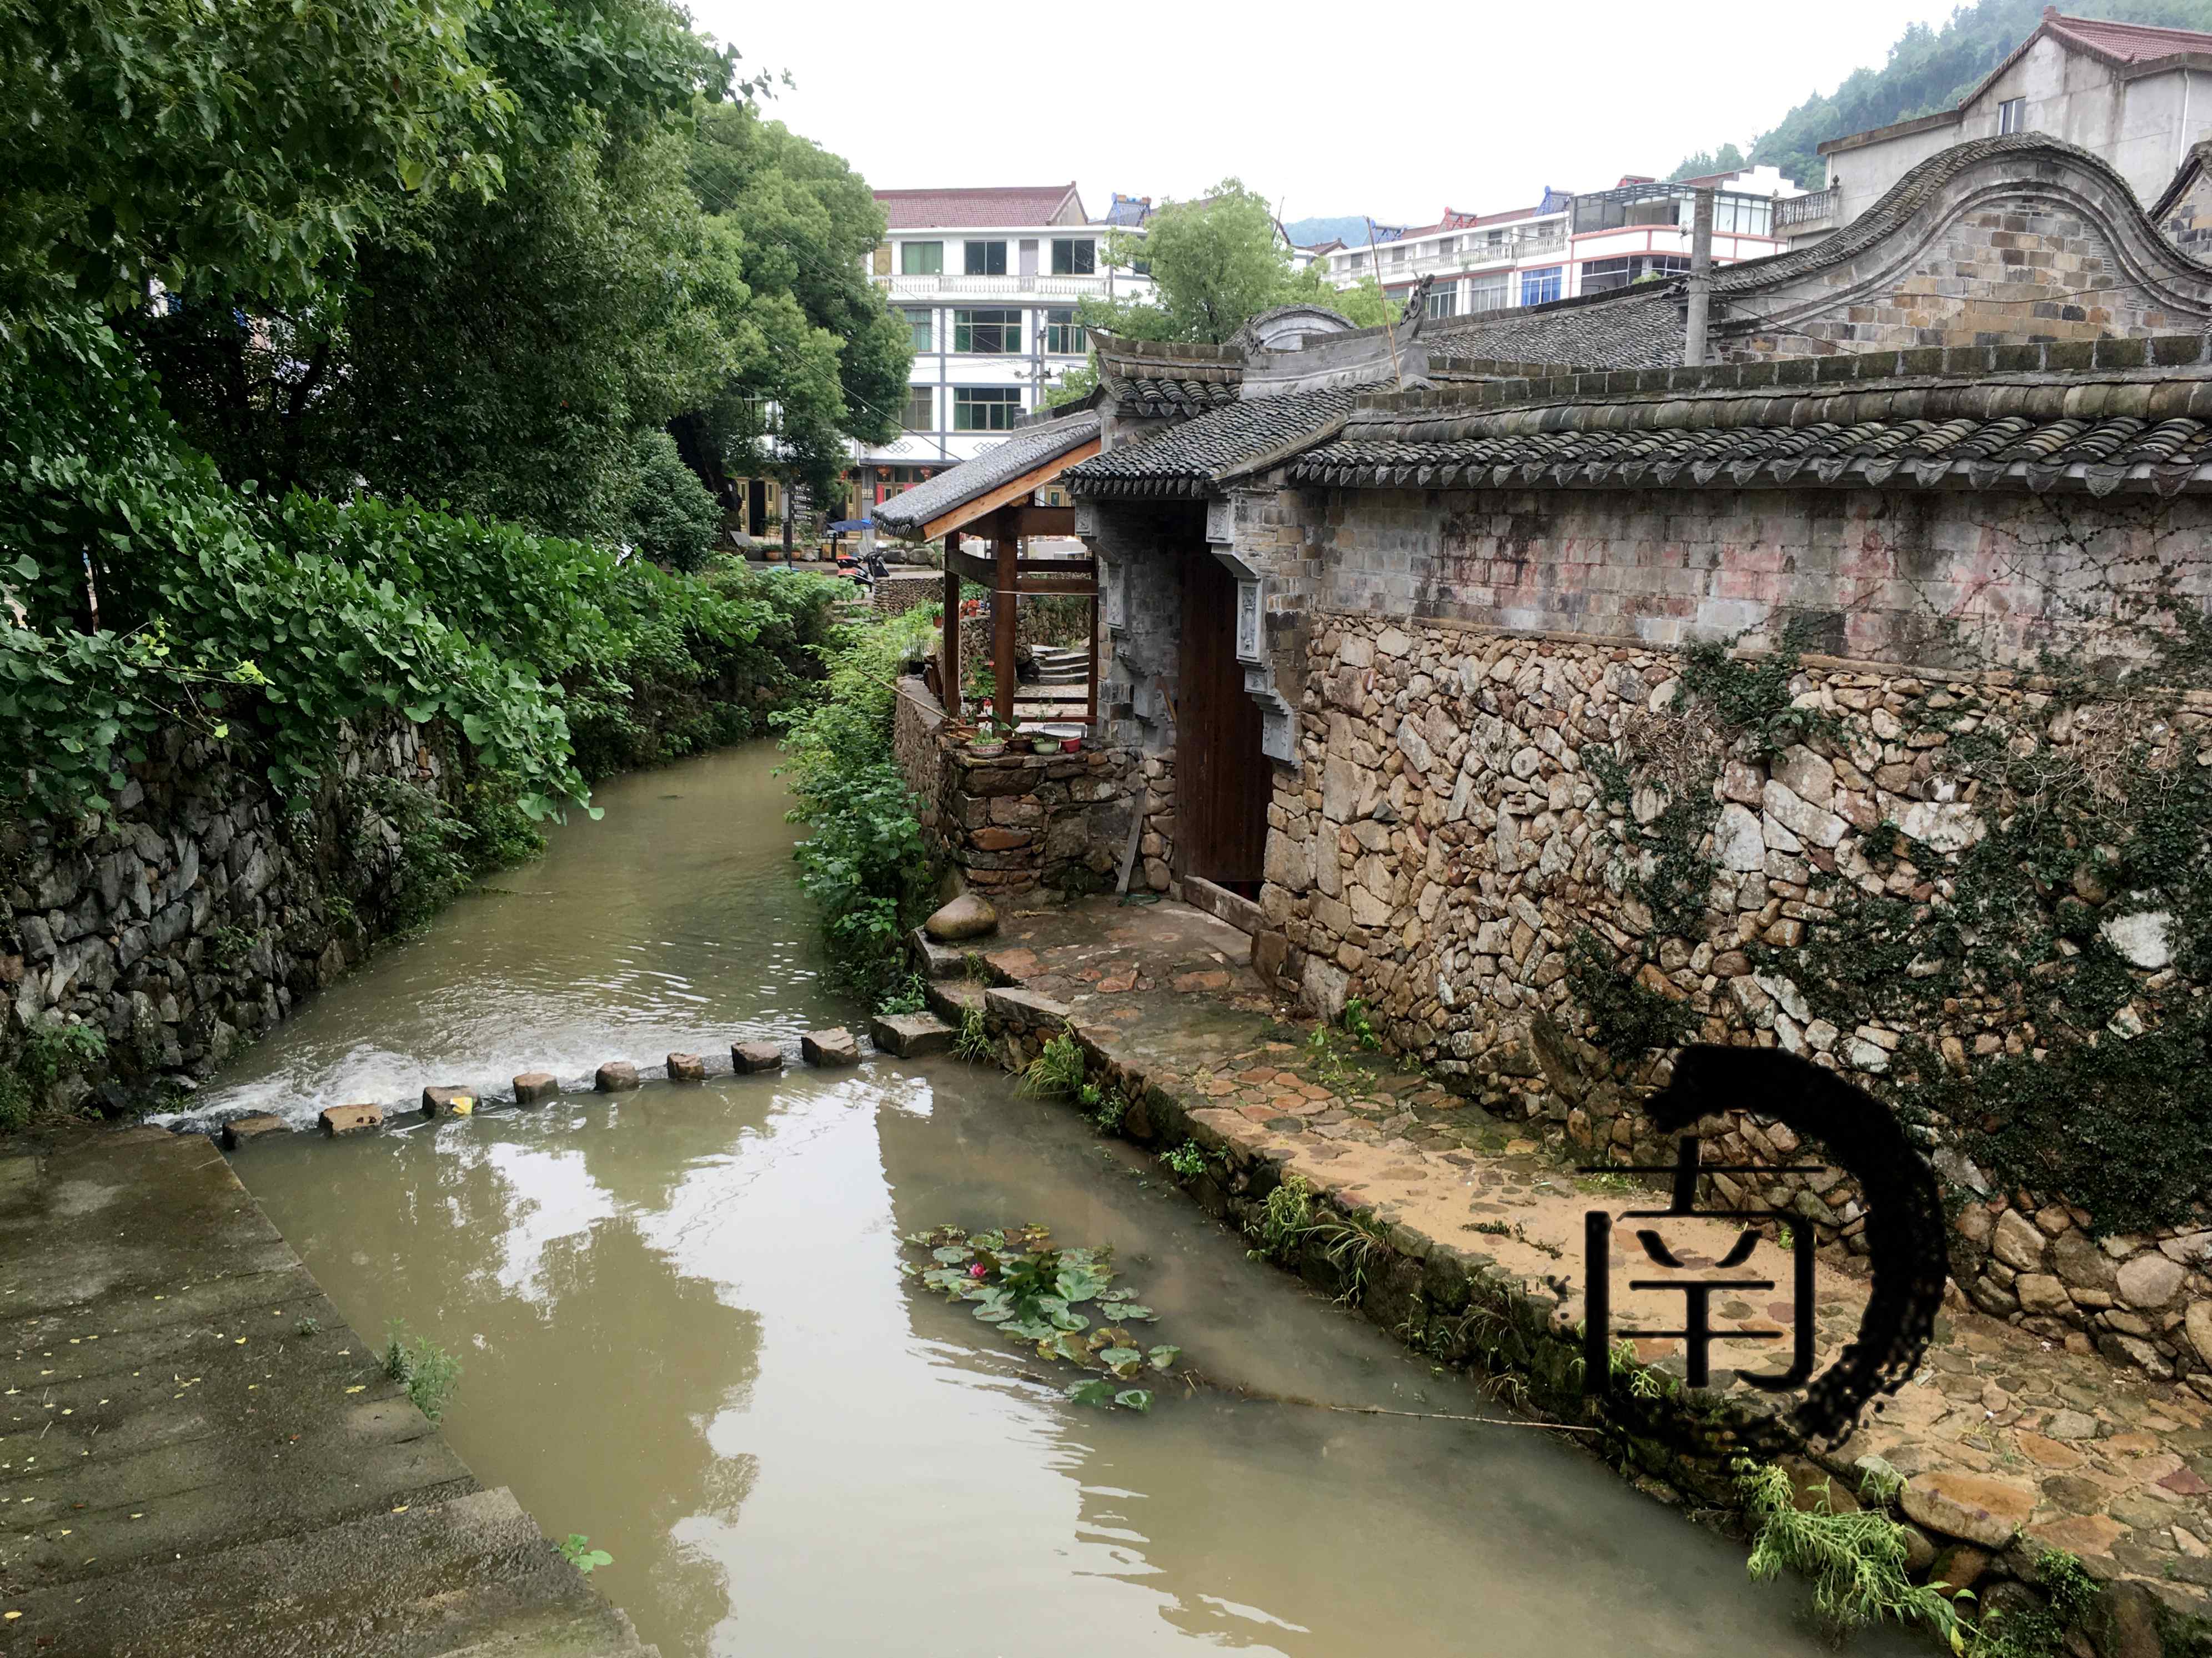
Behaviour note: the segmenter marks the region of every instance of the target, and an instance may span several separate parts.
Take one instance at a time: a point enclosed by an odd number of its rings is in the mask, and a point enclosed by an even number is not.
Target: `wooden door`
[[[1199,877],[1256,901],[1262,874],[1272,769],[1261,750],[1261,712],[1243,689],[1243,672],[1235,652],[1236,582],[1217,560],[1204,551],[1187,556],[1183,562],[1176,766],[1177,860],[1184,875]]]

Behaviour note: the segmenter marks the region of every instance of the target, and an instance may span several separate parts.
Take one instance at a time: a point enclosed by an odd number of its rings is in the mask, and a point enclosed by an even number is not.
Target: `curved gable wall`
[[[2185,257],[2161,236],[2125,183],[2100,160],[2069,145],[2028,136],[1962,144],[1924,163],[1851,228],[1814,249],[1732,270],[1716,283],[1714,354],[1717,361],[1741,361],[1838,350],[2014,343],[2191,332],[2212,326],[2212,269]]]

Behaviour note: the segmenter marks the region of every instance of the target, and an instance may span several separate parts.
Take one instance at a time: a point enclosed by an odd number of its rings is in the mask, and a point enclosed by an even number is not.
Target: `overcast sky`
[[[1247,0],[1097,0],[1083,4],[939,7],[849,0],[836,4],[693,0],[696,24],[742,52],[746,72],[788,71],[797,84],[777,94],[769,112],[837,153],[878,188],[1078,182],[1091,213],[1102,214],[1110,192],[1186,197],[1231,174],[1276,200],[1284,220],[1364,211],[1388,222],[1431,222],[1443,206],[1485,212],[1532,203],[1543,186],[1603,188],[1626,173],[1665,173],[1690,151],[1751,139],[1815,88],[1829,90],[1856,66],[1877,66],[1909,22],[1941,22],[1954,0],[1854,0],[1843,7],[1744,0],[1573,0],[1573,3],[1261,4]]]

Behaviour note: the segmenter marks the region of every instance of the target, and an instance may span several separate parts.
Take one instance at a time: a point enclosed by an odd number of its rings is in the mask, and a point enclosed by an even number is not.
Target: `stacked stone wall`
[[[979,758],[957,734],[939,738],[934,821],[924,825],[956,868],[964,884],[993,898],[1042,886],[1060,890],[1097,891],[1111,885],[1129,829],[1135,759],[1127,750],[1108,748],[1042,756],[1012,750],[996,757]]]
[[[874,581],[871,595],[871,610],[878,619],[887,619],[941,599],[945,579],[940,572],[895,570]]]
[[[134,771],[113,812],[95,819],[0,824],[0,872],[8,914],[0,916],[0,979],[21,1039],[76,1025],[99,1031],[106,1056],[53,1082],[47,1104],[67,1110],[90,1102],[118,1111],[185,1092],[358,960],[411,893],[402,787],[449,799],[457,785],[422,730],[404,725],[346,744],[332,778],[306,811],[289,812],[254,768],[219,745],[172,730]]]
[[[2128,725],[2127,704],[2081,704],[2001,672],[1977,677],[1814,658],[1799,665],[1780,699],[1802,737],[1763,752],[1677,701],[1691,665],[1674,652],[1338,612],[1313,617],[1302,712],[1302,767],[1276,778],[1255,960],[1331,1016],[1357,997],[1389,1040],[1498,1113],[1555,1121],[1592,1154],[1643,1163],[1666,1159],[1636,1102],[1665,1065],[1607,1048],[1585,992],[1591,957],[1654,1004],[1679,1009],[1680,1038],[1785,1048],[1886,1095],[1899,1083],[1966,1075],[2003,1055],[2040,1060],[2046,1042],[2080,1039],[2057,1013],[1964,985],[1914,1016],[1826,1017],[1810,952],[1863,900],[1909,906],[1917,927],[1959,890],[1967,855],[2007,805],[1954,762],[1949,747],[1974,738],[2082,766],[2212,767],[2212,701],[2198,695],[2147,725]],[[1972,1161],[1973,1121],[1920,1119],[1958,1218],[1954,1275],[1978,1305],[2049,1337],[2212,1388],[2212,1215],[2120,1235],[2059,1193],[2005,1189]],[[2086,878],[2045,890],[2057,932],[2106,944],[2128,980],[2104,1042],[2124,1042],[2191,1005],[2204,988],[2176,979],[2175,916]],[[1823,1175],[1778,1177],[1759,1194],[1816,1219],[1832,1248],[1856,1250],[1863,1218],[1849,1183]],[[1655,914],[1658,829],[1686,819],[1692,921]],[[1784,1162],[1796,1147],[1786,1131],[1741,1114],[1715,1146],[1717,1161]]]

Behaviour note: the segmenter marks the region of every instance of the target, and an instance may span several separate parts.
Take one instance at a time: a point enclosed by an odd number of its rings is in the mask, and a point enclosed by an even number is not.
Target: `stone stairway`
[[[336,1310],[205,1139],[146,1129],[83,1134],[0,1165],[0,1648],[55,1658],[295,1658],[295,1655],[623,1658],[653,1651],[562,1558],[505,1490],[486,1491]]]

